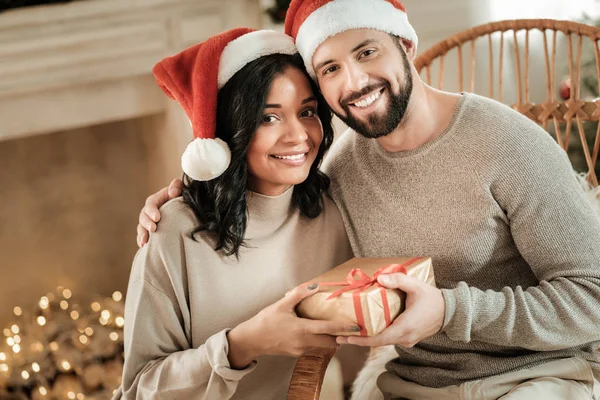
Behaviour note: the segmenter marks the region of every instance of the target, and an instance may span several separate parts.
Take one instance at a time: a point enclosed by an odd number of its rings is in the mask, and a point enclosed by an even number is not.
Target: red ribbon
[[[347,286],[335,292],[328,296],[327,300],[338,297],[344,292],[353,291],[353,300],[357,323],[361,329],[360,336],[367,336],[367,332],[365,326],[364,315],[361,303],[360,293],[374,285],[379,288],[382,299],[386,327],[391,324],[391,320],[388,300],[385,288],[377,282],[377,278],[382,274],[401,273],[407,274],[406,267],[422,259],[420,256],[407,261],[402,264],[391,264],[378,269],[370,278],[365,272],[358,268],[351,270],[343,282],[331,282],[319,283],[320,286]]]

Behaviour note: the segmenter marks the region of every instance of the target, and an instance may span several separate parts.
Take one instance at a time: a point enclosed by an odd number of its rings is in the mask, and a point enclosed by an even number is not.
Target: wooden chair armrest
[[[328,364],[336,352],[337,348],[315,348],[306,352],[297,360],[288,391],[287,400],[319,400],[324,377]]]

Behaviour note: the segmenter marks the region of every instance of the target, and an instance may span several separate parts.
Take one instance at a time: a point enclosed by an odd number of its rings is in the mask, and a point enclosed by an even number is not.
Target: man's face
[[[354,29],[336,35],[326,40],[316,51],[312,60],[320,88],[327,102],[335,114],[351,128],[368,138],[377,138],[387,135],[397,128],[406,113],[413,86],[410,64],[406,54],[396,39],[384,32],[368,29]]]

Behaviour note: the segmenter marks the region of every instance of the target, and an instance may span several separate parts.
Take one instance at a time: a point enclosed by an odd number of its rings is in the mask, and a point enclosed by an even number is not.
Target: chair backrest
[[[436,44],[417,57],[415,65],[423,80],[430,85],[443,90],[445,73],[444,60],[458,61],[458,91],[466,90],[488,96],[506,104],[540,124],[554,136],[560,146],[568,152],[575,169],[587,174],[587,181],[598,188],[598,155],[600,147],[600,101],[597,97],[600,78],[600,52],[598,44],[600,37],[600,28],[570,21],[541,19],[501,21],[485,24],[463,31]],[[557,94],[561,74],[570,78],[570,92],[565,100]],[[507,90],[507,85],[511,91],[516,87],[516,99],[504,100],[503,95]],[[539,62],[543,57],[544,63],[533,71],[530,65],[532,60]],[[535,80],[546,83],[536,88],[529,86]],[[476,81],[481,86],[483,76],[486,88],[475,88]],[[507,73],[513,72],[513,81],[507,82]],[[509,62],[515,65],[509,71],[504,69]],[[437,74],[437,83],[432,82],[432,74]],[[533,102],[532,97],[541,97],[542,101]],[[540,81],[542,72],[546,79]],[[532,50],[537,42],[537,48]]]

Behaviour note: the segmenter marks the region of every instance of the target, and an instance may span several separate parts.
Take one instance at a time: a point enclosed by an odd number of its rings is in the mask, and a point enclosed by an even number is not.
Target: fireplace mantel
[[[151,73],[152,66],[163,57],[204,39],[217,32],[237,26],[258,27],[262,23],[258,0],[86,0],[64,4],[14,9],[0,14],[0,141],[51,132],[156,114],[166,111],[172,106],[154,83]]]

